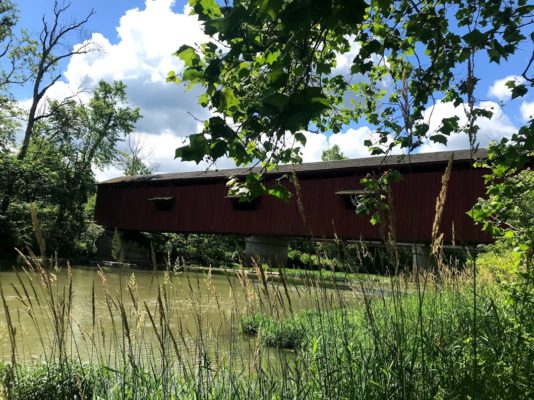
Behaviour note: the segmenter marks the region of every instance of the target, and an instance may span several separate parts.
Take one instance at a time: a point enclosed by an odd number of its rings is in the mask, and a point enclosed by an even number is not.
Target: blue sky
[[[72,0],[65,21],[83,18],[92,8],[96,12],[85,27],[85,36],[72,36],[69,45],[75,45],[88,38],[98,45],[100,51],[75,58],[61,66],[64,71],[63,80],[51,90],[49,96],[58,98],[71,94],[81,87],[89,88],[101,79],[109,80],[120,79],[126,83],[129,98],[134,105],[140,107],[144,118],[139,122],[135,138],[143,144],[147,156],[161,172],[197,169],[206,167],[177,161],[173,159],[174,149],[182,144],[188,135],[199,130],[198,120],[210,115],[197,105],[198,90],[185,91],[182,87],[165,82],[165,75],[171,70],[180,70],[184,66],[171,54],[182,45],[200,43],[205,39],[198,21],[184,10],[185,0]],[[477,61],[481,79],[477,94],[479,105],[493,108],[496,112],[492,119],[478,121],[481,128],[481,145],[486,145],[490,140],[512,135],[534,112],[534,96],[509,101],[509,93],[504,84],[508,78],[521,73],[533,50],[533,43],[525,43],[513,57],[502,65],[490,64],[482,58]],[[304,161],[317,161],[323,149],[337,143],[349,157],[359,157],[367,155],[363,142],[372,132],[371,127],[353,125],[339,135],[308,134],[308,143],[304,151]],[[20,17],[19,27],[23,27],[36,34],[40,31],[42,15],[50,15],[54,0],[17,0]],[[430,126],[436,128],[441,118],[456,114],[462,116],[462,110],[449,104],[437,104],[434,108],[428,110],[427,115],[432,115]],[[466,137],[451,137],[449,149],[465,148],[467,144]],[[100,179],[120,175],[120,171],[111,168],[97,173]],[[22,102],[29,96],[28,88],[16,90],[16,95]],[[426,151],[444,150],[440,146],[429,143],[421,150]],[[219,168],[234,166],[230,160],[223,160],[217,164]],[[350,63],[350,54],[339,62]]]

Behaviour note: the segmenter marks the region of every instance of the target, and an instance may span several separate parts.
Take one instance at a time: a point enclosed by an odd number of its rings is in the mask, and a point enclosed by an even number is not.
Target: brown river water
[[[125,269],[108,269],[99,273],[97,267],[73,267],[70,272],[65,268],[46,273],[18,271],[0,272],[0,282],[5,303],[0,305],[0,361],[10,361],[13,356],[13,337],[17,362],[23,363],[42,362],[52,359],[62,353],[85,362],[103,362],[109,365],[116,365],[131,357],[141,362],[158,362],[164,358],[190,363],[209,356],[218,362],[248,361],[252,359],[258,348],[256,338],[242,333],[240,327],[240,317],[255,312],[264,312],[279,317],[305,309],[328,309],[338,307],[343,303],[358,301],[358,291],[329,289],[311,285],[286,285],[238,277],[189,272],[155,272]]]

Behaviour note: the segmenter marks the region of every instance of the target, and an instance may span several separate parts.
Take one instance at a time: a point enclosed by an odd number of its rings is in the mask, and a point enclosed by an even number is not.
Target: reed
[[[89,325],[78,322],[74,311],[79,306],[74,287],[75,276],[69,266],[64,272],[56,265],[46,269],[36,256],[24,257],[25,268],[17,271],[17,284],[9,287],[0,286],[9,346],[11,354],[0,366],[2,386],[0,398],[10,399],[171,399],[249,399],[253,398],[338,399],[416,399],[465,398],[471,394],[472,381],[476,380],[478,398],[532,398],[534,352],[532,339],[533,317],[526,309],[526,302],[489,282],[477,289],[477,328],[478,354],[475,360],[471,352],[473,308],[470,273],[433,275],[422,271],[421,276],[399,275],[386,280],[351,280],[349,287],[324,287],[324,281],[338,277],[336,271],[321,271],[322,279],[311,273],[298,284],[287,281],[285,274],[280,274],[281,282],[272,281],[259,264],[256,277],[242,273],[236,281],[229,278],[224,292],[219,291],[210,271],[203,275],[171,271],[153,272],[150,287],[142,289],[149,294],[141,297],[135,270],[119,274],[119,289],[112,289],[110,274],[100,270],[91,290],[91,298],[85,305],[91,314]],[[23,331],[29,327],[18,326],[22,314],[26,314],[39,338],[42,358],[34,361],[24,352]],[[209,308],[222,315],[220,324],[216,324],[205,315]],[[187,326],[183,321],[186,314],[193,317],[194,324]],[[8,295],[16,297],[16,306],[6,300]],[[533,293],[527,284],[522,293]],[[471,376],[476,361],[477,376]]]

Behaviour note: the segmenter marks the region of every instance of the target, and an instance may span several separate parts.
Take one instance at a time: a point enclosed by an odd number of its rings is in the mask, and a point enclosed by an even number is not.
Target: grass
[[[97,313],[94,300],[84,308],[92,310],[93,326],[86,331],[81,341],[73,343],[74,332],[80,329],[73,314],[77,300],[70,273],[66,282],[59,282],[56,270],[42,267],[37,259],[27,259],[27,270],[13,289],[20,305],[14,308],[5,301],[8,288],[0,286],[5,318],[4,340],[11,342],[9,359],[0,364],[0,398],[11,399],[284,399],[465,399],[528,399],[534,397],[534,317],[532,311],[534,305],[533,274],[526,274],[506,288],[493,282],[473,284],[473,275],[423,275],[387,278],[381,281],[382,293],[376,290],[377,280],[361,278],[351,291],[325,289],[317,279],[308,281],[307,286],[292,286],[286,279],[279,283],[267,280],[261,272],[255,282],[242,274],[239,285],[229,282],[228,293],[217,292],[209,273],[201,279],[191,279],[181,291],[174,285],[170,274],[154,275],[152,297],[144,301],[139,298],[134,274],[119,292],[110,290],[105,272],[99,272],[99,284],[107,305],[107,314],[113,321],[113,331],[104,334],[98,321],[105,316]],[[28,362],[17,339],[23,328],[36,330],[42,342],[43,361]],[[216,307],[224,317],[225,331],[205,320],[205,307]],[[192,312],[196,322],[195,335],[180,322],[181,312]],[[237,304],[229,309],[222,305],[221,296],[246,299],[241,306]],[[21,313],[29,314],[33,327],[17,326]],[[199,285],[207,286],[208,299],[199,297]],[[188,311],[182,310],[184,297],[188,299]],[[347,301],[349,292],[354,294],[356,301]]]
[[[534,346],[531,327],[533,316],[524,314],[520,317],[522,328],[516,329],[519,314],[507,305],[507,300],[490,285],[479,295],[477,320],[473,321],[473,296],[465,286],[453,287],[448,285],[427,291],[423,304],[417,294],[370,299],[366,307],[344,309],[327,312],[305,312],[279,320],[262,314],[247,316],[242,319],[243,332],[257,335],[263,345],[296,349],[299,357],[308,372],[312,372],[312,384],[319,398],[465,398],[471,395],[480,398],[530,398],[534,393],[531,383],[534,376]],[[477,332],[477,356],[473,352],[474,336],[473,331]]]
[[[340,271],[334,271],[326,269],[311,269],[289,268],[284,268],[283,273],[289,278],[294,278],[307,279],[312,278],[316,279],[320,278],[325,280],[332,279],[342,282],[356,282],[363,281],[366,283],[374,282],[381,283],[387,283],[390,277],[382,275],[365,273],[346,272]]]

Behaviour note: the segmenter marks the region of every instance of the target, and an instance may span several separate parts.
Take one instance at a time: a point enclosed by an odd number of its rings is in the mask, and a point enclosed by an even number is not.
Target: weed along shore
[[[481,284],[477,293],[477,320],[473,321],[473,300],[469,274],[443,274],[438,281],[431,275],[378,279],[363,275],[348,288],[328,288],[310,279],[294,284],[287,281],[283,272],[278,282],[264,274],[241,273],[218,275],[211,269],[181,272],[161,272],[108,268],[104,271],[88,268],[45,268],[36,260],[29,260],[24,270],[0,272],[2,308],[5,318],[0,320],[1,399],[113,398],[122,399],[274,398],[325,399],[439,398],[443,394],[462,399],[470,391],[472,380],[464,371],[476,367],[479,390],[489,399],[505,384],[513,394],[510,398],[529,398],[531,393],[533,351],[528,329],[517,321],[532,323],[532,312],[514,306],[507,294],[497,290],[491,281]],[[477,331],[477,361],[473,359],[472,329]]]

